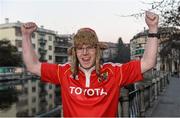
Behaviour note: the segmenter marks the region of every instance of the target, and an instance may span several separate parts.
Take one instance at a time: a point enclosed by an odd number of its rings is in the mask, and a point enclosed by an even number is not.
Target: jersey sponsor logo
[[[94,89],[88,88],[83,88],[70,86],[69,89],[70,87],[70,93],[73,94],[78,95],[82,95],[87,96],[85,95],[90,96],[98,96],[107,95],[107,92],[102,88],[92,88]]]

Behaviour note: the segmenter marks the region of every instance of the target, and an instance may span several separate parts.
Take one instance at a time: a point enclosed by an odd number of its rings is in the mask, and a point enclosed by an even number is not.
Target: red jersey
[[[95,67],[93,67],[89,70],[88,71],[83,69],[84,68],[79,67],[79,71],[76,77],[77,78],[73,78],[70,68],[70,64],[66,64],[60,65],[54,64],[42,63],[41,68],[41,77],[42,81],[49,82],[55,84],[60,84],[61,88],[61,92],[63,109],[63,113],[65,117],[70,116],[77,116],[75,117],[81,116],[92,117],[96,116],[96,117],[100,116],[103,117],[116,116],[117,114],[118,105],[118,101],[120,94],[120,88],[126,85],[131,84],[140,80],[142,80],[140,61],[130,61],[130,62],[123,64],[119,64],[107,63],[103,64],[100,71],[101,75],[98,79],[98,77],[95,70]]]

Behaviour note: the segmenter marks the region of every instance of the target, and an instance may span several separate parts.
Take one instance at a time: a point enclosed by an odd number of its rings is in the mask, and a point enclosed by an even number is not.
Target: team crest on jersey
[[[100,76],[99,78],[98,76],[98,82],[101,82],[107,80],[108,76],[108,72],[103,72]]]
[[[78,75],[75,76],[75,79],[71,73],[70,78],[72,79],[79,80]]]

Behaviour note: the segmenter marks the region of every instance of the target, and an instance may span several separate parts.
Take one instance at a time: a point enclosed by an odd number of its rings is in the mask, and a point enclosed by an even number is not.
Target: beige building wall
[[[43,37],[46,41],[44,50],[45,49],[47,51],[45,55],[45,57],[47,61],[47,62],[52,63],[53,63],[55,59],[54,58],[54,44],[53,44],[55,39],[55,35],[56,35],[54,31],[50,30],[42,29],[41,31],[41,28],[38,28],[37,32],[35,32],[33,37],[32,38],[32,42],[34,46],[34,49],[36,53],[38,56],[39,58],[40,56],[40,55],[38,51],[38,48],[42,47],[41,46],[39,42],[39,40],[41,37],[40,33],[44,33],[44,37]],[[20,30],[20,25],[22,24],[18,23],[8,23],[6,24],[0,24],[0,40],[5,39],[7,39],[11,41],[11,44],[16,46],[21,53],[22,49],[22,38]],[[49,32],[51,33],[48,33]]]
[[[54,102],[55,98],[54,100],[55,96],[55,92],[54,89],[55,91],[55,86],[51,84],[47,84],[46,89],[46,90],[48,94],[46,96],[47,106],[47,110],[52,110],[52,107],[53,109],[55,105]]]
[[[135,37],[132,39],[131,38],[130,45],[131,58],[132,60],[136,59],[140,59],[143,55],[144,51],[147,38],[147,36],[142,35],[141,37],[141,33],[139,36]]]
[[[0,40],[5,39],[11,40],[12,44],[15,45],[15,38],[16,40],[15,32],[15,28],[8,28],[6,29],[0,29]]]
[[[53,63],[54,61],[54,47],[55,35],[49,34],[47,34],[45,38],[47,40],[46,51],[47,49],[46,59],[47,59],[49,63]]]

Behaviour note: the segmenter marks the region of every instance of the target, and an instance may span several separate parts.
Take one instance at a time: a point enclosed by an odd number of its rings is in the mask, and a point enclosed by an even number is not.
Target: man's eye
[[[91,47],[86,47],[86,49],[91,49]]]
[[[91,46],[87,47],[87,49],[94,49],[92,48],[94,47]]]
[[[84,48],[77,48],[77,50],[82,50]]]

